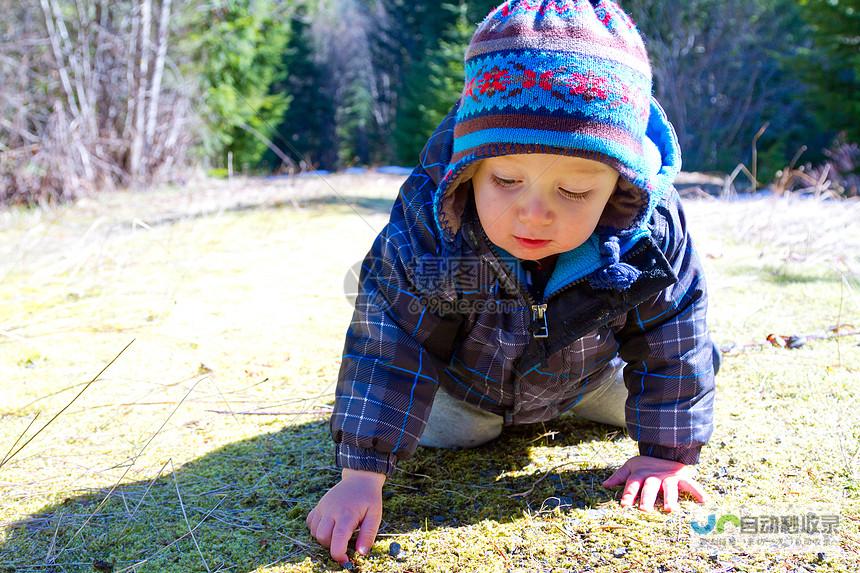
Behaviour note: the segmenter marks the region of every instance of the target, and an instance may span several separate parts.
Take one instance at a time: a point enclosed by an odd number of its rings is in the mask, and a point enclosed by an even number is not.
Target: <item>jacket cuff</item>
[[[395,454],[379,452],[370,448],[363,448],[350,445],[342,442],[336,444],[335,455],[335,465],[339,468],[343,468],[376,472],[385,474],[389,477],[394,473],[397,459]]]
[[[673,447],[669,447],[651,443],[639,442],[638,444],[640,455],[648,456],[676,461],[688,465],[693,465],[698,463],[702,445],[696,445]]]

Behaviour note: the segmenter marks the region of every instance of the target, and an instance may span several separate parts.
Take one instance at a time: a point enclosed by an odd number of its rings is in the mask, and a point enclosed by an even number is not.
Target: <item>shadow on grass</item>
[[[83,493],[6,526],[6,536],[0,545],[0,572],[49,571],[197,571],[227,569],[244,573],[266,565],[310,560],[332,570],[341,570],[309,535],[304,522],[307,513],[340,476],[333,464],[333,447],[325,420],[299,425],[229,445],[170,471],[170,464],[150,480]],[[508,428],[498,440],[477,449],[455,451],[420,448],[414,457],[400,463],[398,472],[385,483],[384,519],[379,533],[402,533],[417,529],[460,526],[488,519],[505,523],[520,518],[524,509],[538,510],[549,497],[584,507],[612,499],[615,493],[599,485],[611,473],[611,469],[559,470],[534,485],[543,474],[512,478],[502,474],[529,465],[531,446],[570,447],[589,440],[605,441],[607,432],[618,431],[619,439],[627,439],[619,429],[567,416],[548,423]],[[509,495],[532,489],[527,496],[513,498]],[[548,432],[557,432],[553,438],[540,437]]]

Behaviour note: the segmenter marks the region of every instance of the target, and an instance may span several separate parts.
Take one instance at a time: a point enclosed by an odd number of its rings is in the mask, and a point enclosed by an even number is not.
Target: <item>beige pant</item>
[[[419,446],[435,448],[471,448],[484,444],[498,437],[503,430],[503,417],[486,411],[451,396],[440,387],[434,401],[426,428],[419,442]],[[615,373],[610,375],[607,380],[597,388],[584,395],[578,403],[561,416],[574,415],[593,421],[625,428],[625,403],[628,392],[623,380],[623,367],[625,363],[619,359],[615,363]]]

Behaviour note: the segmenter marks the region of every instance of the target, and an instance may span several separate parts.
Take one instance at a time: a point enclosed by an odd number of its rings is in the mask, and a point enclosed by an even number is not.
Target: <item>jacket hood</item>
[[[620,175],[618,184],[599,221],[595,234],[615,235],[622,239],[638,238],[647,233],[647,223],[656,205],[671,187],[681,168],[682,159],[676,133],[659,103],[652,95],[648,125],[641,144],[641,166],[634,170],[620,163],[620,157],[614,157],[609,148],[605,154],[595,154],[590,151],[571,149],[559,149],[560,154],[582,157],[603,162],[617,170]],[[546,151],[529,149],[528,145],[518,145],[501,142],[488,153],[472,154],[452,164],[453,134],[461,101],[459,99],[429,140],[422,153],[421,161],[436,185],[433,200],[433,212],[436,228],[442,241],[449,245],[456,243],[468,194],[471,190],[471,179],[482,159],[503,155]]]
[[[647,127],[641,143],[641,154],[633,167],[613,155],[611,147],[603,153],[573,148],[557,148],[559,154],[582,157],[603,162],[617,170],[620,174],[617,186],[605,208],[591,237],[578,247],[560,255],[554,272],[546,288],[549,293],[598,269],[607,269],[606,245],[618,250],[616,259],[628,251],[643,237],[650,234],[648,224],[655,207],[671,188],[681,166],[681,155],[676,133],[659,102],[652,96]],[[503,142],[482,148],[482,153],[461,157],[455,163],[451,160],[454,150],[454,131],[457,124],[460,98],[430,138],[421,154],[421,163],[436,185],[432,200],[434,225],[440,238],[440,252],[449,253],[459,250],[461,242],[460,231],[468,199],[472,191],[471,179],[482,159],[503,155],[536,152],[546,153],[547,149]],[[514,270],[519,273],[517,258],[498,248]],[[591,284],[597,288],[625,288],[596,279]]]

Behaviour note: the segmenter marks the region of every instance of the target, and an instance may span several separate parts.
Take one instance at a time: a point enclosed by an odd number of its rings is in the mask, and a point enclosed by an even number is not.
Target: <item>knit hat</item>
[[[508,154],[543,153],[581,157],[605,163],[620,173],[618,184],[595,229],[595,240],[585,242],[597,248],[601,269],[588,278],[593,287],[625,290],[638,276],[638,270],[619,261],[621,253],[648,232],[647,223],[656,204],[671,185],[680,168],[681,160],[675,132],[658,102],[651,96],[652,78],[649,60],[641,37],[633,21],[611,0],[509,0],[492,10],[476,29],[465,55],[465,82],[456,114],[452,156],[434,196],[434,214],[443,243],[454,243],[465,201],[458,188],[472,177],[481,159]]]

